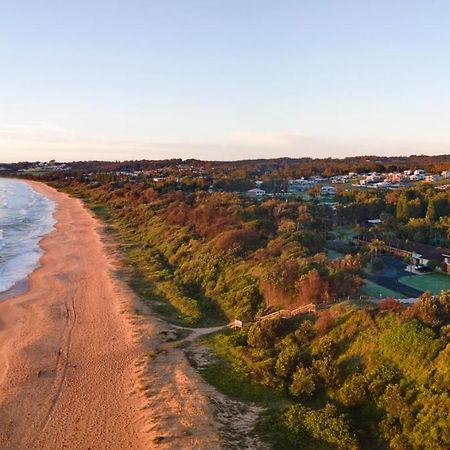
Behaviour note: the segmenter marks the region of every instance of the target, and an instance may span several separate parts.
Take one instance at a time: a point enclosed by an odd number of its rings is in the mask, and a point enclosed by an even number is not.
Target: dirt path
[[[206,348],[196,342],[197,337],[225,329],[222,327],[198,328],[187,328],[161,323],[149,333],[144,312],[141,316],[142,325],[147,331],[141,334],[147,339],[147,346],[154,349],[141,364],[142,369],[139,374],[142,388],[148,399],[147,408],[152,411],[151,425],[149,429],[153,442],[158,444],[158,448],[165,449],[239,449],[268,449],[254,433],[253,428],[262,408],[242,402],[229,399],[204,381],[195,368],[201,368],[211,361],[212,356]],[[141,304],[141,312],[150,311]],[[186,336],[182,336],[185,331],[190,333]]]

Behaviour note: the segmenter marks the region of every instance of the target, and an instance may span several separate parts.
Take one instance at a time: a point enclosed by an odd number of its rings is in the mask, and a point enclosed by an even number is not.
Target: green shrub
[[[384,263],[382,259],[377,257],[375,258],[373,258],[371,265],[372,271],[374,271],[374,272],[382,270],[384,266]]]
[[[289,392],[296,397],[308,397],[313,395],[316,389],[315,377],[313,372],[310,368],[298,367],[293,376],[293,380],[289,388]]]

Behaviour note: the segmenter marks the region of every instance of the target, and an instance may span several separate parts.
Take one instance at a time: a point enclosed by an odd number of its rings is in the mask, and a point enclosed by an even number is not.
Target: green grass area
[[[395,298],[405,298],[405,296],[398,292],[384,287],[373,282],[369,280],[365,279],[364,282],[363,289],[363,293],[371,297],[378,298],[394,297]]]
[[[433,272],[420,275],[408,275],[400,278],[399,281],[404,284],[411,287],[424,291],[429,291],[435,294],[439,294],[443,290],[450,290],[450,275],[445,274],[443,273]]]
[[[344,254],[331,249],[326,249],[326,252],[328,259],[332,260],[337,259],[341,259],[341,260],[345,258],[345,256]]]
[[[93,212],[97,217],[104,221],[110,221],[111,219],[111,215],[109,209],[104,205],[94,204],[90,203],[86,203],[87,205]]]
[[[339,226],[341,227],[336,227],[332,230],[334,235],[339,239],[343,241],[349,242],[353,240],[354,236],[354,231],[352,227],[344,226]]]
[[[202,377],[210,384],[214,386],[220,391],[231,398],[242,401],[252,402],[265,406],[282,406],[289,403],[287,398],[283,393],[271,388],[265,387],[260,384],[251,381],[249,376],[245,369],[246,365],[243,361],[238,347],[234,347],[229,341],[238,332],[228,331],[213,334],[201,340],[214,353],[217,358],[215,362],[200,370]]]

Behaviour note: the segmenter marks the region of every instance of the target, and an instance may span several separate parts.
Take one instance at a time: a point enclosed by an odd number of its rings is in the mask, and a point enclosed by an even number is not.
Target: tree
[[[316,386],[314,374],[311,368],[306,368],[302,366],[298,367],[293,376],[293,380],[289,389],[289,391],[293,396],[298,397],[308,397],[312,395],[316,390]]]
[[[368,246],[369,250],[369,252],[373,255],[378,255],[381,251],[383,248],[385,244],[382,240],[376,239],[372,239]]]
[[[248,343],[251,347],[258,348],[271,348],[273,345],[275,340],[279,334],[283,326],[282,320],[278,319],[271,320],[259,321],[253,324],[250,328],[248,334]]]
[[[294,343],[290,343],[289,345],[285,346],[279,354],[275,366],[275,373],[280,377],[284,379],[289,379],[292,375],[300,359],[301,349]]]
[[[326,448],[330,447],[340,449],[353,449],[357,448],[357,441],[355,435],[351,430],[345,415],[339,414],[334,406],[330,404],[326,404],[324,408],[316,410],[311,409],[301,405],[296,405],[289,407],[284,415],[284,424],[289,431],[293,432],[298,436],[296,448],[303,448],[298,444],[305,440],[305,436],[311,437],[316,441],[315,446],[309,448]]]
[[[448,323],[450,308],[450,291],[443,291],[439,297],[435,297],[429,292],[422,295],[417,302],[406,311],[406,316],[410,318],[416,317],[424,323],[433,327],[438,327],[447,323]]]
[[[339,399],[343,405],[349,407],[358,406],[362,404],[366,401],[366,381],[365,377],[361,374],[356,373],[349,377],[345,382],[339,391],[338,395]]]
[[[333,388],[338,384],[339,380],[339,372],[338,367],[334,358],[330,356],[327,356],[322,359],[318,359],[313,361],[313,367],[315,372],[325,385],[327,387]]]
[[[405,195],[404,194],[399,197],[397,201],[396,212],[396,217],[398,221],[402,222],[406,222],[409,220],[408,201]]]
[[[372,239],[368,245],[368,248],[371,255],[371,264],[373,264],[373,259],[374,255],[378,255],[381,251],[383,248],[385,244],[382,240],[378,239]]]

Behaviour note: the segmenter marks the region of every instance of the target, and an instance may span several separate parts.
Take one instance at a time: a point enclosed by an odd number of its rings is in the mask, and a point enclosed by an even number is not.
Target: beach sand
[[[141,398],[129,394],[133,381],[133,362],[140,352],[139,345],[131,337],[129,324],[120,313],[121,304],[125,303],[127,294],[112,277],[112,261],[107,257],[98,232],[99,225],[80,202],[41,184],[33,183],[33,187],[57,203],[56,218],[58,222],[55,230],[40,242],[44,252],[40,266],[30,275],[28,291],[0,303],[0,319],[2,323],[0,334],[0,448],[24,449],[59,448],[146,448],[141,429],[144,418],[139,412]]]
[[[113,243],[105,239],[102,224],[83,206],[82,202],[41,183],[30,182],[32,187],[57,203],[55,231],[43,238],[40,244],[44,251],[39,267],[30,275],[26,292],[0,302],[0,449],[115,449],[119,450],[148,448],[177,449],[265,448],[253,434],[253,425],[260,411],[252,406],[227,399],[224,395],[205,383],[189,362],[177,336],[179,329],[155,317],[148,303],[137,298],[117,274],[120,255]],[[214,330],[197,329],[189,339]]]

